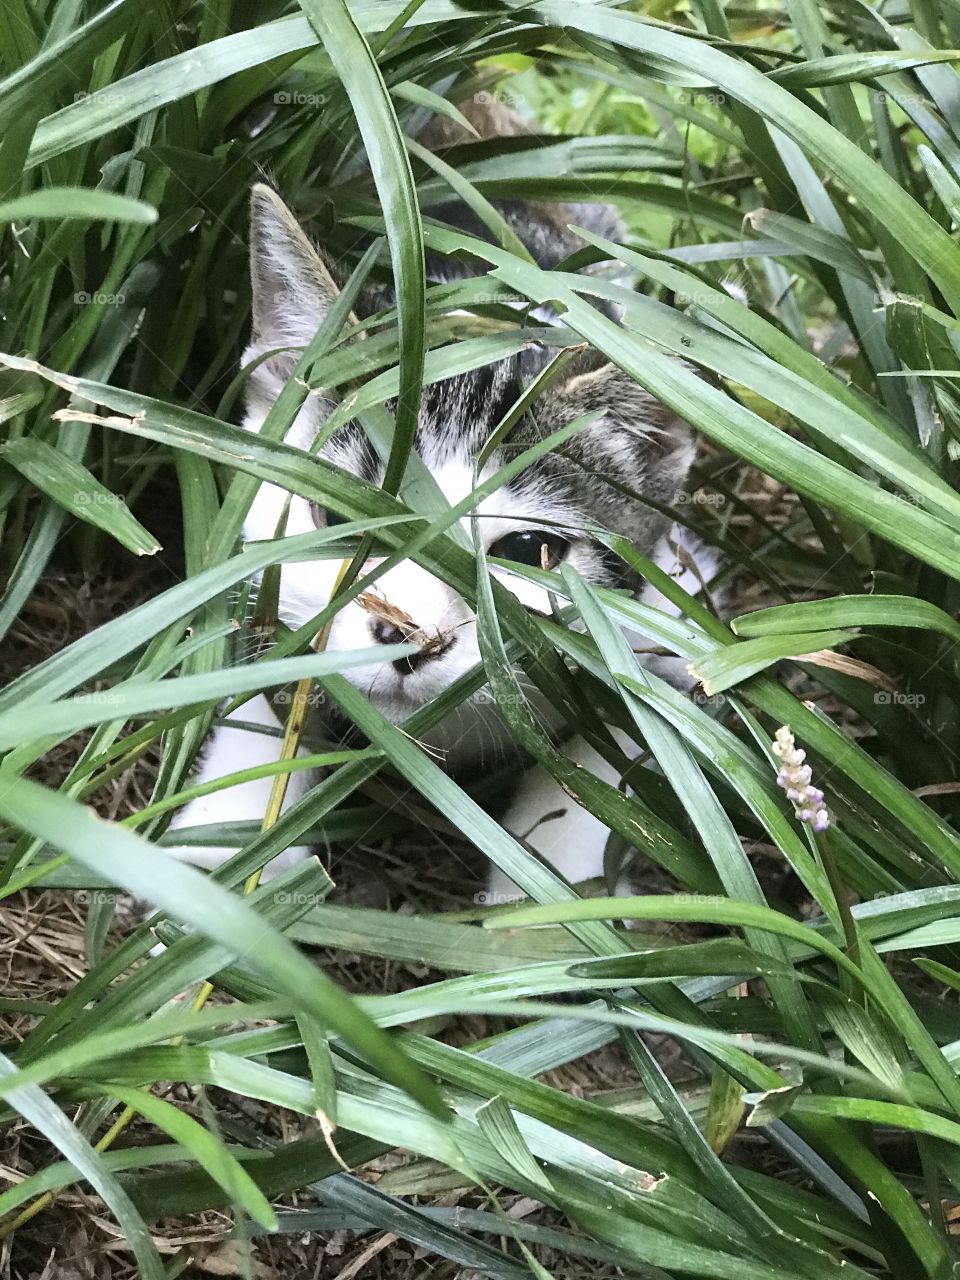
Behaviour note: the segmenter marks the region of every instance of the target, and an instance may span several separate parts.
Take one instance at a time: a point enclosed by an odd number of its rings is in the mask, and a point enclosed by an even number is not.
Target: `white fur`
[[[223,725],[211,733],[194,782],[200,784],[278,760],[281,740],[275,736]],[[274,778],[266,777],[217,791],[190,802],[171,822],[171,831],[181,827],[264,819]],[[232,847],[164,846],[164,852],[178,859],[209,868],[219,866],[238,850]],[[276,730],[277,720],[265,696],[259,693],[235,712],[232,718]],[[265,879],[307,857],[311,851],[306,847],[290,847],[272,861],[264,871]],[[309,786],[309,772],[305,770],[289,774],[285,805],[292,804],[306,793]]]
[[[603,874],[604,850],[610,831],[590,811],[575,803],[550,774],[538,764],[525,772],[514,797],[502,820],[505,827],[548,861],[571,883],[595,878]],[[564,755],[612,786],[620,781],[615,769],[581,738],[574,738],[566,745]],[[488,877],[485,905],[499,905],[518,900],[524,896],[522,890],[498,868],[491,867]]]

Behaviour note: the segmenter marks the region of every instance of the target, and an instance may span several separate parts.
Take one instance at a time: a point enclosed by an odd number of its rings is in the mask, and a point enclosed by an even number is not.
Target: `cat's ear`
[[[252,335],[246,361],[275,348],[292,347],[301,348],[311,341],[337,296],[338,289],[327,267],[306,236],[295,217],[275,192],[265,184],[256,184],[251,191],[250,228],[250,263],[252,290]],[[300,355],[299,351],[285,351],[266,360],[254,374],[281,384],[285,381]],[[274,394],[280,388],[270,387]]]

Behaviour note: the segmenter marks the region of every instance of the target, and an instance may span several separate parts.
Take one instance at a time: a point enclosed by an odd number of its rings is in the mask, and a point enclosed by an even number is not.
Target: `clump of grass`
[[[83,1182],[104,1199],[148,1280],[167,1274],[147,1223],[228,1206],[240,1231],[389,1230],[452,1265],[503,1277],[615,1264],[630,1274],[750,1278],[952,1275],[959,1261],[952,1228],[960,1201],[956,996],[960,906],[957,788],[960,534],[957,350],[960,328],[958,18],[952,6],[911,0],[892,10],[819,8],[806,0],[779,11],[545,0],[537,5],[318,1],[246,7],[9,4],[0,20],[0,345],[6,636],[45,574],[161,554],[155,484],[177,478],[182,516],[182,579],[21,674],[0,696],[2,894],[63,882],[106,890],[89,904],[87,972],[42,1008],[8,991],[4,1006],[32,1023],[0,1056],[3,1123],[27,1122],[50,1143],[50,1163],[0,1192],[6,1236],[50,1194]],[[450,533],[452,519],[409,507],[402,487],[420,386],[504,345],[519,315],[456,285],[424,285],[423,248],[477,255],[498,290],[561,306],[560,345],[591,343],[697,427],[708,444],[682,519],[724,549],[729,571],[765,583],[766,605],[724,622],[690,599],[688,627],[576,577],[517,568],[547,585],[576,628],[525,614]],[[232,426],[247,311],[243,209],[250,184],[264,167],[345,269],[394,281],[398,308],[385,318],[383,402],[397,400],[386,483],[378,490],[280,442],[319,368],[326,388],[365,378],[348,318],[310,344],[258,440]],[[525,713],[514,660],[549,701],[563,697],[543,654],[576,670],[598,739],[610,722],[656,760],[624,805],[581,778],[584,801],[631,846],[635,874],[652,860],[672,893],[581,901],[418,749],[416,738],[487,680],[518,740],[559,777],[566,766]],[[309,647],[356,582],[307,630],[233,637],[255,574],[306,552],[349,558],[367,536],[387,553],[408,554],[476,603],[486,664],[396,729],[340,676],[350,658]],[[317,681],[371,744],[328,757],[327,776],[277,822],[236,832],[242,851],[210,877],[158,856],[170,797],[190,791],[190,766],[221,701],[292,681]],[[257,871],[291,842],[349,839],[390,815],[364,788],[387,765],[538,903],[511,913],[399,914],[326,901],[332,884],[315,863],[256,888]],[[532,102],[556,135],[464,144],[446,160],[479,198],[617,199],[634,234],[626,246],[590,237],[583,257],[618,261],[637,277],[637,290],[533,266],[506,248],[472,240],[432,217],[450,188],[409,142],[427,116],[478,92]],[[173,1080],[323,1119],[322,1131],[261,1149],[170,1103],[154,1085]],[[396,1147],[491,1195],[489,1207],[452,1215],[343,1172]],[[345,517],[333,530],[240,548],[242,515],[266,479]],[[439,972],[408,991],[349,998],[300,948],[305,943]],[[618,1042],[632,1072],[622,1110],[570,1095],[538,1078]],[[778,787],[771,738],[786,723],[803,746],[833,821],[817,835]],[[84,808],[156,742],[164,748],[152,802],[113,827]],[[689,662],[701,685],[690,699],[646,672],[619,639],[626,621]],[[470,1012],[510,1022],[491,1038],[454,1048],[423,1029]],[[144,897],[164,915],[107,945],[111,892]],[[86,742],[62,783],[46,786],[26,774],[80,730]],[[694,1080],[680,1090],[648,1048],[647,1031],[680,1044]],[[555,1216],[518,1228],[498,1213],[497,1193],[529,1196]],[[152,1144],[114,1149],[124,1106],[152,1125]],[[676,599],[680,592],[615,538],[611,548]],[[698,926],[669,936],[613,928],[613,920]],[[795,889],[784,899],[755,871],[759,851]],[[206,981],[222,1001],[193,1012],[182,997]],[[314,1196],[315,1213],[276,1212],[293,1191]],[[594,304],[613,293],[622,327]]]

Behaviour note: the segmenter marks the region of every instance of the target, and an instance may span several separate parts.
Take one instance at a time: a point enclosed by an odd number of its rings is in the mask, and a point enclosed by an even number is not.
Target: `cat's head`
[[[503,452],[492,455],[481,478],[496,471],[511,456],[582,415],[605,411],[557,453],[549,454],[477,506],[485,544],[491,555],[536,565],[568,562],[591,581],[608,584],[616,580],[616,567],[586,531],[594,523],[627,537],[644,552],[651,551],[670,523],[644,497],[669,507],[681,490],[695,449],[689,428],[613,365],[586,351],[517,424]],[[348,673],[392,722],[401,721],[480,660],[472,610],[457,593],[410,561],[380,577],[373,611],[353,601],[337,614],[327,646],[334,651],[398,642],[414,623],[423,655]],[[254,187],[251,230],[253,332],[245,363],[275,348],[308,344],[338,294],[334,278],[289,211],[268,187]],[[449,502],[458,502],[472,491],[475,458],[520,391],[516,361],[505,360],[424,388],[415,447]],[[328,602],[339,566],[334,560],[284,565],[280,597],[280,615],[292,626],[303,624]],[[361,427],[353,424],[336,431],[321,452],[326,459],[375,485],[381,480],[383,466]],[[259,364],[248,381],[246,427],[257,431],[295,363],[298,351],[270,357]],[[287,494],[273,485],[262,485],[243,530],[249,540],[275,537]],[[292,444],[309,449],[333,404],[311,394],[286,438]],[[306,532],[336,517],[293,495],[286,524],[287,534]],[[529,608],[549,612],[546,592],[495,569],[506,586]]]

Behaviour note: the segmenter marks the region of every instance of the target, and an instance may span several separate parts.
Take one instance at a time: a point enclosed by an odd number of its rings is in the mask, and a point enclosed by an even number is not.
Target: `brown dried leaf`
[[[897,692],[897,685],[889,676],[872,665],[828,649],[796,655],[792,660],[801,661],[845,674],[891,692]]]

